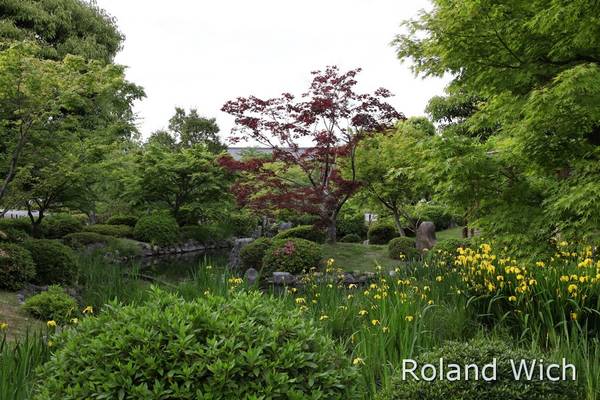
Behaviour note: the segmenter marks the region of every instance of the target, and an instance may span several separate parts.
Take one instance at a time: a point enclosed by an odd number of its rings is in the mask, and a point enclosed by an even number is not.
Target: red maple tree
[[[341,74],[338,67],[332,66],[322,71],[312,72],[313,79],[308,91],[297,98],[288,93],[283,93],[280,97],[264,100],[254,96],[228,101],[221,110],[234,116],[236,125],[230,138],[231,142],[251,141],[269,149],[272,157],[238,161],[228,156],[221,158],[221,164],[231,170],[244,171],[253,179],[239,179],[233,188],[239,202],[260,210],[289,209],[320,216],[320,224],[327,228],[328,242],[336,242],[336,219],[343,205],[356,191],[360,185],[355,173],[355,152],[357,144],[365,137],[388,129],[405,117],[384,100],[392,95],[388,90],[381,88],[370,94],[359,94],[354,91],[359,68]],[[292,174],[286,174],[292,167],[302,172],[303,179],[294,179]],[[268,167],[277,161],[280,168]],[[341,168],[342,163],[346,172],[342,177]]]

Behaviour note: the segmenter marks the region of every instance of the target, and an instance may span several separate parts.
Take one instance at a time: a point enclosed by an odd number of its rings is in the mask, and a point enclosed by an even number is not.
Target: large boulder
[[[235,240],[231,251],[229,257],[228,268],[236,270],[242,267],[241,257],[240,259],[240,253],[243,248],[254,240],[253,238],[241,238]]]
[[[437,242],[436,235],[435,224],[430,221],[423,221],[419,226],[416,233],[416,247],[419,251],[428,250],[432,249]]]

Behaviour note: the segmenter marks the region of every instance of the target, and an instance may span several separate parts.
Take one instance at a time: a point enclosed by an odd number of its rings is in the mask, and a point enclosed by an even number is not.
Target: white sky
[[[397,95],[389,101],[407,116],[422,115],[428,99],[442,92],[447,81],[435,79],[424,80],[414,77],[407,64],[401,64],[389,43],[400,30],[401,21],[416,16],[419,10],[430,7],[429,0],[212,0],[97,0],[98,5],[117,18],[119,27],[126,37],[123,51],[116,57],[116,62],[128,66],[127,78],[146,89],[147,98],[136,105],[141,131],[146,138],[152,131],[166,127],[175,107],[197,108],[201,115],[216,118],[224,138],[234,124],[232,118],[219,110],[226,101],[241,96],[273,97],[285,92],[299,94],[308,87],[311,71],[337,64],[343,71],[360,66],[364,69],[358,77],[360,91],[371,91],[383,86]]]

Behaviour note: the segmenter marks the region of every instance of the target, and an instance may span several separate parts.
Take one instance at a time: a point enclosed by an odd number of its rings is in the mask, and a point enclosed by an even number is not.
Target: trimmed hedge
[[[54,338],[56,344],[53,357],[38,370],[40,375],[34,390],[33,400],[73,400],[97,398],[115,399],[124,398],[149,399],[292,399],[357,400],[361,398],[360,378],[340,344],[335,341],[314,322],[280,300],[254,292],[237,294],[227,299],[217,296],[201,297],[188,302],[173,294],[154,290],[149,300],[141,305],[114,305],[107,307],[95,318],[83,318],[77,329],[69,329]]]
[[[324,243],[326,238],[325,233],[321,230],[312,225],[304,225],[285,230],[277,234],[273,239],[276,240],[280,240],[292,238],[299,238],[307,240],[318,243]]]
[[[80,232],[67,235],[62,239],[65,244],[72,248],[79,249],[88,245],[101,244],[106,245],[110,242],[112,238],[108,236],[92,232]]]
[[[273,240],[271,247],[267,250],[263,259],[261,273],[263,277],[268,277],[274,272],[288,272],[294,274],[302,273],[304,271],[308,271],[312,268],[318,268],[322,257],[322,250],[321,245],[309,240],[298,238],[292,238],[288,239],[283,239]]]
[[[134,216],[118,215],[116,215],[111,217],[106,221],[106,225],[126,225],[134,228],[138,221],[138,217]]]
[[[416,241],[414,238],[406,237],[398,237],[391,240],[388,244],[388,254],[390,258],[398,260],[404,259],[409,260],[413,260],[419,257],[420,253],[416,248]]]
[[[29,234],[22,230],[10,227],[6,228],[0,228],[0,242],[22,243],[32,237]]]
[[[99,234],[104,235],[116,237],[129,238],[133,237],[133,228],[127,225],[122,225],[97,224],[84,227],[83,232],[90,232]]]
[[[140,241],[156,245],[163,246],[175,244],[179,241],[179,226],[174,218],[165,214],[154,214],[152,215],[145,216],[139,219],[134,229],[134,238]]]
[[[358,243],[362,242],[362,238],[359,236],[355,234],[348,234],[340,239],[339,241],[343,243]]]
[[[32,227],[31,222],[29,218],[15,218],[17,219],[0,218],[0,230],[5,232],[7,230],[12,229],[20,231],[30,236],[32,232]]]
[[[264,237],[257,239],[243,247],[240,252],[240,257],[244,271],[250,268],[253,268],[259,271],[262,269],[262,262],[265,254],[272,244],[272,239]]]
[[[36,271],[35,282],[38,284],[64,284],[68,285],[76,282],[78,275],[78,264],[74,252],[68,247],[58,241],[46,239],[35,239],[24,242],[23,246],[30,252],[34,262]]]
[[[35,277],[36,273],[34,262],[29,251],[19,245],[8,243],[0,243],[0,288],[13,291],[21,289],[24,285]]]
[[[515,380],[512,373],[511,360],[517,363],[517,368],[521,360],[531,361],[543,359],[546,366],[552,362],[545,354],[513,348],[503,341],[479,338],[466,343],[460,342],[452,342],[440,348],[422,355],[415,360],[418,366],[422,366],[427,363],[438,366],[440,358],[443,358],[445,365],[456,364],[463,367],[469,364],[475,364],[481,367],[486,364],[491,363],[495,357],[497,361],[497,380],[489,382],[482,379],[474,380],[472,371],[469,380],[462,379],[453,381],[436,379],[431,381],[409,379],[403,380],[401,370],[392,380],[392,388],[378,396],[379,400],[434,400],[445,399],[478,400],[482,399],[491,400],[553,400],[576,399],[581,398],[576,382],[567,380],[552,382],[548,380],[539,380],[539,374],[535,373],[532,380],[525,380],[522,375],[520,380]],[[428,376],[432,373],[429,368]]]
[[[44,238],[51,239],[59,239],[69,234],[82,231],[83,223],[77,218],[68,214],[53,214],[42,220],[41,228],[41,232]]]
[[[61,324],[68,322],[72,318],[78,315],[78,305],[74,298],[67,294],[61,286],[55,285],[51,285],[48,290],[28,298],[23,305],[24,310],[34,317],[45,321],[49,320],[53,320]]]
[[[383,223],[379,223],[371,226],[368,231],[368,236],[369,244],[379,245],[383,245],[388,244],[390,240],[399,236],[399,234],[395,226],[391,224]]]

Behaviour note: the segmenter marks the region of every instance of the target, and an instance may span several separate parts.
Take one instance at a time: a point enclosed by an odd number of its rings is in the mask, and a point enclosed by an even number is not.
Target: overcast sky
[[[429,98],[442,93],[447,81],[432,79],[423,80],[414,76],[406,64],[401,64],[389,43],[400,30],[400,21],[416,16],[419,10],[431,7],[428,0],[220,0],[210,1],[188,0],[97,0],[98,4],[116,18],[120,29],[126,36],[124,47],[115,62],[128,66],[127,78],[145,88],[148,97],[136,105],[141,131],[146,138],[152,131],[166,127],[175,107],[198,108],[200,115],[217,118],[223,138],[227,136],[233,124],[232,118],[219,110],[226,101],[241,96],[272,97],[284,92],[301,93],[308,86],[311,71],[336,64],[343,70],[359,67],[364,69],[358,77],[360,89],[365,92],[384,87],[395,93],[390,102],[407,116],[424,115],[424,108]]]

